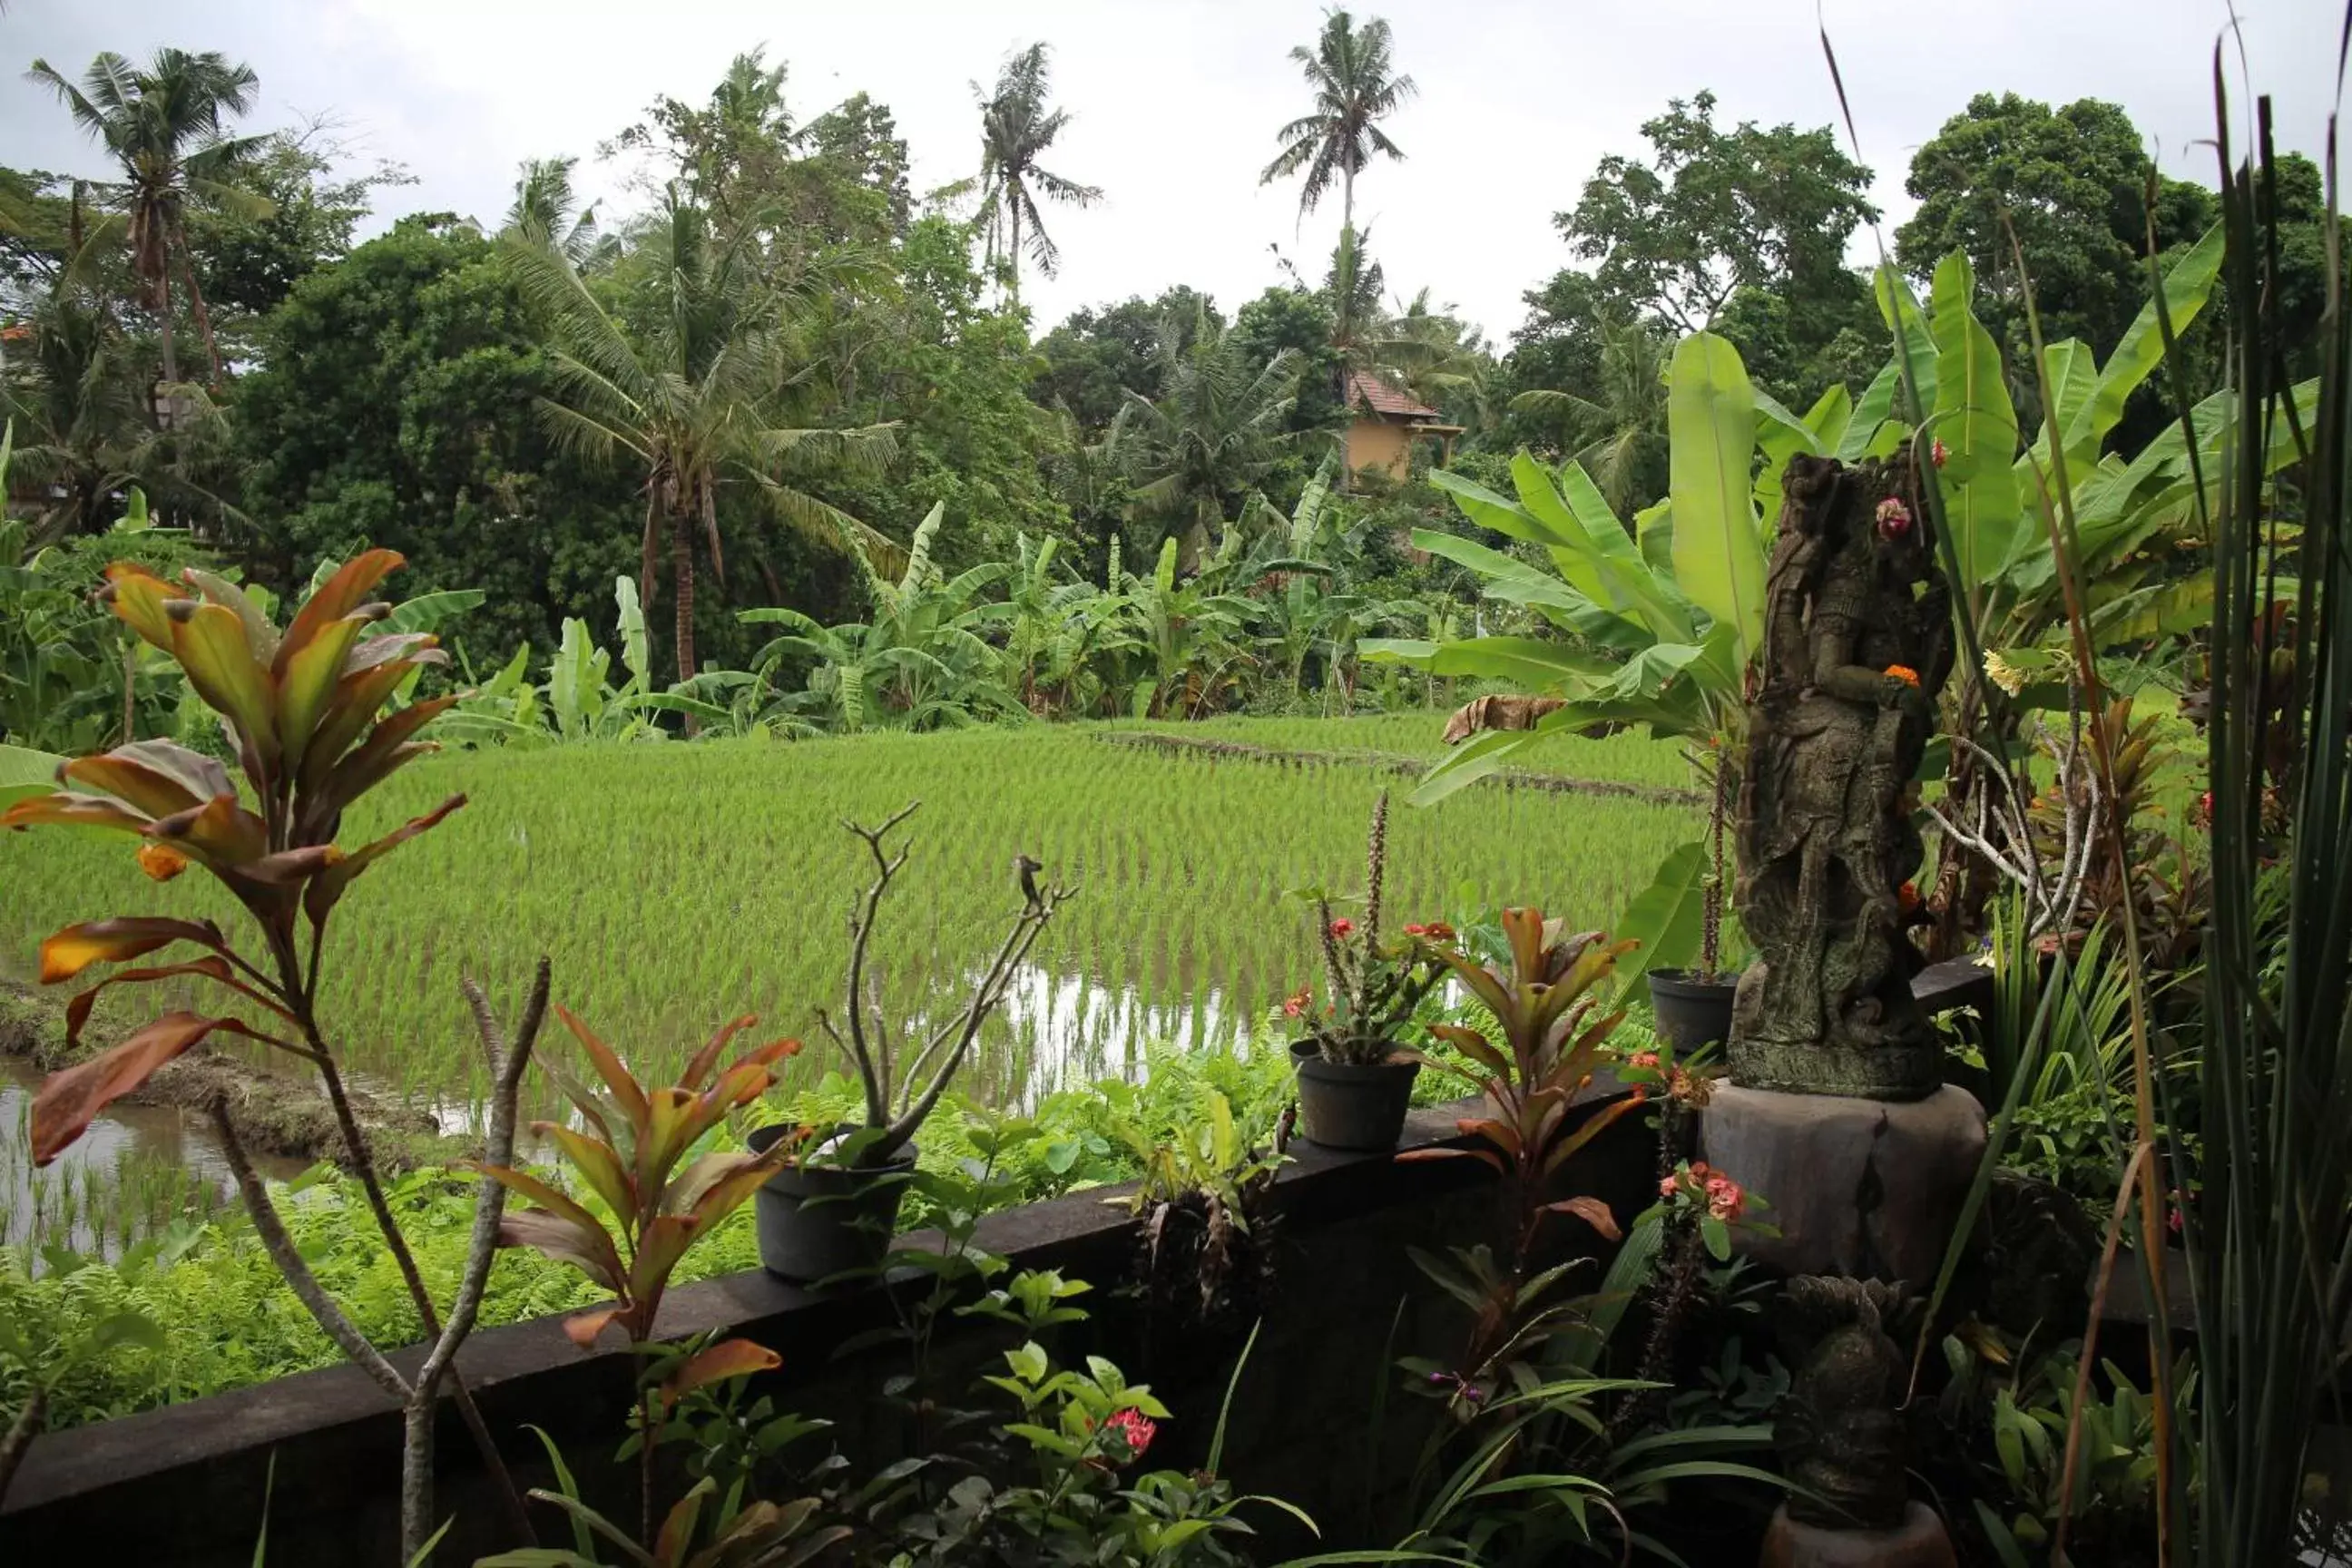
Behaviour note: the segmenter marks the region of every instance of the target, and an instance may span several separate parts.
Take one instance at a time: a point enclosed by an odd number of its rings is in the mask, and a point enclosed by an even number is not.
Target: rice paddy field
[[[1426,810],[1402,803],[1412,785],[1382,759],[1433,755],[1442,718],[1417,713],[1338,720],[1232,719],[1186,726],[1064,725],[835,739],[451,752],[416,763],[385,786],[342,834],[352,844],[459,791],[471,804],[369,873],[341,908],[330,942],[321,1010],[341,1048],[368,1079],[463,1120],[481,1075],[457,982],[480,975],[497,996],[519,991],[537,954],[553,959],[556,994],[650,1073],[675,1064],[720,1021],[744,1012],[811,1042],[794,1068],[807,1082],[833,1065],[814,1029],[816,1008],[839,1008],[847,915],[871,868],[841,818],[874,823],[917,798],[912,857],[894,890],[874,947],[891,1017],[910,1029],[959,1003],[1020,902],[1011,861],[1026,851],[1079,890],[1043,938],[965,1084],[978,1098],[1009,1105],[1088,1077],[1133,1073],[1149,1040],[1196,1048],[1244,1035],[1268,1006],[1315,976],[1307,910],[1285,892],[1309,885],[1360,891],[1366,817],[1380,788],[1393,790],[1388,908],[1393,923],[1519,901],[1604,925],[1699,823],[1695,804],[1656,796],[1691,783],[1677,748],[1634,736],[1552,742],[1535,756],[1538,771],[1651,793],[1587,793],[1486,782]],[[143,879],[121,837],[48,832],[0,836],[0,973],[28,978],[38,940],[69,921],[127,913],[210,914],[235,931],[232,906],[198,873],[161,887]],[[143,1016],[155,1000],[109,994],[98,1027]]]

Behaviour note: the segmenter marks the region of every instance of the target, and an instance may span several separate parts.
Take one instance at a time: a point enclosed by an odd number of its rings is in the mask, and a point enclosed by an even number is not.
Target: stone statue
[[[1729,1049],[1732,1078],[1746,1088],[1892,1100],[1920,1099],[1941,1085],[1941,1047],[1909,986],[1922,961],[1905,931],[1925,920],[1912,882],[1925,853],[1915,822],[1917,774],[1953,653],[1948,596],[1907,458],[1857,465],[1799,455],[1784,476],[1785,502],[1768,572],[1762,681],[1748,707],[1749,731],[1738,808],[1738,912],[1759,957],[1738,984]]]
[[[1908,1441],[1900,1406],[1906,1394],[1908,1365],[1887,1329],[1904,1305],[1904,1286],[1832,1276],[1801,1276],[1787,1281],[1779,1307],[1784,1358],[1797,1369],[1775,1422],[1774,1441],[1783,1475],[1792,1483],[1785,1511],[1798,1522],[1837,1530],[1887,1530],[1898,1525],[1906,1514]]]

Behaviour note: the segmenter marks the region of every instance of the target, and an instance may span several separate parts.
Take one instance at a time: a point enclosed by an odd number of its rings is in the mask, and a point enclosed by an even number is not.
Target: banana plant
[[[930,554],[944,509],[935,505],[914,533],[905,571],[896,582],[877,573],[859,551],[874,607],[872,620],[824,626],[801,611],[766,606],[739,613],[742,623],[787,628],[755,655],[753,674],[765,689],[788,659],[807,659],[814,666],[803,690],[786,696],[773,710],[782,716],[809,715],[818,726],[845,734],[876,728],[926,729],[971,722],[977,711],[1017,718],[1028,710],[1005,691],[999,674],[1001,657],[975,629],[987,624],[989,607],[979,604],[981,595],[1006,574],[1003,563],[984,563],[947,580]]]
[[[1486,596],[1536,614],[1561,637],[1493,635],[1445,639],[1372,639],[1360,644],[1365,658],[1405,664],[1434,677],[1493,679],[1560,700],[1526,729],[1478,731],[1431,770],[1412,798],[1425,805],[1495,771],[1555,732],[1598,733],[1641,723],[1655,735],[1693,742],[1715,779],[1708,852],[1669,855],[1662,871],[1681,880],[1643,899],[1680,908],[1695,896],[1705,910],[1694,943],[1684,941],[1691,922],[1668,921],[1619,973],[1625,984],[1651,967],[1697,960],[1710,973],[1718,962],[1724,822],[1742,733],[1748,668],[1763,633],[1764,505],[1777,506],[1780,448],[1818,443],[1849,418],[1848,405],[1828,395],[1800,418],[1755,391],[1733,346],[1703,331],[1678,343],[1667,368],[1671,487],[1667,500],[1626,527],[1580,464],[1570,460],[1555,475],[1523,451],[1511,465],[1516,496],[1500,496],[1453,473],[1433,473],[1471,521],[1541,550],[1545,566],[1442,531],[1416,530],[1413,543],[1484,578]],[[1768,479],[1755,477],[1760,444]]]
[[[1239,595],[1215,591],[1208,569],[1183,582],[1178,579],[1179,540],[1167,538],[1150,578],[1126,577],[1127,617],[1150,662],[1150,673],[1133,687],[1129,710],[1135,718],[1195,716],[1217,708],[1237,689],[1250,659],[1245,630],[1252,605]],[[1237,531],[1228,531],[1228,548],[1241,542]]]
[[[464,742],[531,745],[661,740],[668,734],[656,716],[666,713],[724,727],[731,718],[727,707],[704,694],[713,688],[700,681],[652,690],[650,638],[634,578],[615,578],[615,597],[625,679],[616,687],[612,681],[613,655],[593,642],[586,621],[574,617],[563,621],[560,644],[547,666],[544,684],[534,684],[527,678],[530,648],[523,644],[499,673],[463,695],[455,710],[441,721],[437,734]],[[414,605],[447,595],[428,595]]]

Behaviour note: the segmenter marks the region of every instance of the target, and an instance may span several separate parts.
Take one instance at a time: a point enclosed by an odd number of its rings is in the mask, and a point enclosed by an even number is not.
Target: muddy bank
[[[1421,777],[1433,765],[1424,759],[1373,751],[1305,751],[1271,748],[1245,742],[1151,731],[1108,731],[1093,737],[1108,744],[1186,754],[1299,766],[1358,766],[1411,778]],[[1630,798],[1660,805],[1696,806],[1705,803],[1696,790],[1504,769],[1482,778],[1477,783],[1563,794]]]
[[[203,1112],[216,1104],[226,1107],[241,1142],[257,1156],[281,1160],[347,1162],[331,1105],[315,1080],[263,1067],[201,1046],[155,1074],[124,1102]],[[62,1001],[13,982],[0,979],[0,1055],[20,1058],[43,1072],[55,1071],[115,1043],[95,1028],[87,1029],[79,1051],[67,1045]],[[388,1172],[447,1163],[472,1152],[461,1141],[440,1136],[432,1112],[347,1086],[376,1167]]]

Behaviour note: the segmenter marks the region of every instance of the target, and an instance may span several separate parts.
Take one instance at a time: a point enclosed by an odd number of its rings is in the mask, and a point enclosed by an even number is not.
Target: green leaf
[[[2063,426],[2068,462],[2082,458],[2086,464],[2120,419],[2126,399],[2156,368],[2165,350],[2154,299],[2141,309],[2100,372],[2090,395]],[[2226,248],[2223,227],[2216,223],[2163,279],[2164,300],[2174,336],[2186,332],[2207,301]]]
[[[1937,474],[1947,521],[1966,585],[1975,587],[1990,582],[2008,557],[2023,521],[2012,467],[2018,449],[2018,426],[1994,341],[1972,313],[1973,274],[1965,254],[1954,251],[1937,264],[1933,286],[1933,332],[1937,367],[1933,437],[1944,447],[1945,459]]]
[[[1755,448],[1755,413],[1752,389],[1733,345],[1711,333],[1699,332],[1677,344],[1668,374],[1671,490],[1675,526],[1673,553],[1677,585],[1686,597],[1737,632],[1741,664],[1762,638],[1764,613],[1765,555],[1751,501],[1749,469]]]
[[[1698,955],[1703,935],[1704,888],[1709,867],[1704,841],[1693,840],[1667,853],[1651,884],[1630,903],[1611,928],[1613,938],[1637,941],[1641,945],[1618,961],[1616,970],[1621,994],[1630,994],[1650,968],[1686,968]]]
[[[1843,463],[1859,462],[1873,441],[1881,425],[1891,416],[1899,383],[1899,371],[1891,360],[1872,381],[1854,406],[1835,447],[1835,455]]]
[[[1906,360],[1920,411],[1932,410],[1936,405],[1938,382],[1936,347],[1927,321],[1906,281],[1890,265],[1880,268],[1874,282],[1874,292],[1883,321],[1897,341],[1897,355],[1893,412],[1895,417],[1907,419],[1912,410],[1906,406],[1906,393],[1901,384],[1901,366]]]
[[[66,759],[54,754],[0,743],[0,809],[18,799],[53,793],[59,788],[57,773]]]

